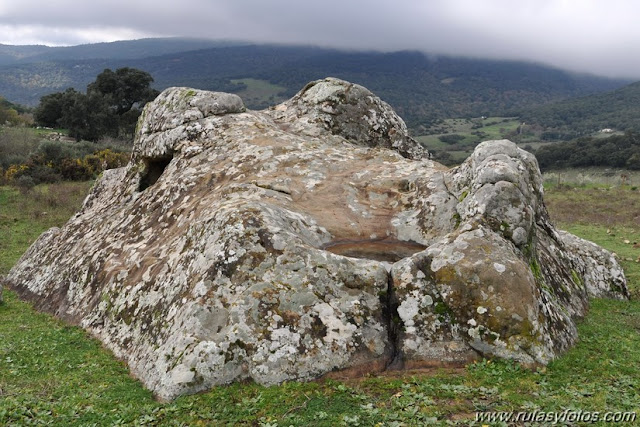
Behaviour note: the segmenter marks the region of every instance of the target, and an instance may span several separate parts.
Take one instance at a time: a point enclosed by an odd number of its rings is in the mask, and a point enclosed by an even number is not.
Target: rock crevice
[[[548,363],[577,340],[575,321],[585,313],[590,295],[628,298],[624,274],[611,253],[553,228],[544,206],[542,182],[535,158],[507,140],[482,142],[462,165],[451,170],[429,159],[428,152],[409,136],[403,121],[382,101],[362,86],[330,78],[311,83],[287,102],[265,111],[247,111],[238,96],[183,88],[169,88],[146,107],[138,125],[131,162],[124,168],[104,172],[81,209],[64,227],[44,232],[10,272],[5,282],[35,306],[84,327],[127,363],[133,373],[162,400],[249,378],[263,384],[316,378],[337,370],[365,371],[464,363],[481,356],[510,358],[525,363]]]

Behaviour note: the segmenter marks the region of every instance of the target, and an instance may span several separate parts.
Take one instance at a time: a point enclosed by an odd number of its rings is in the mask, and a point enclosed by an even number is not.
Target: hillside
[[[364,85],[390,103],[405,119],[412,128],[419,130],[443,118],[487,115],[515,115],[524,109],[562,99],[613,90],[629,82],[573,74],[557,69],[529,63],[428,56],[421,53],[408,51],[388,53],[343,51],[304,46],[258,45],[244,45],[240,43],[176,39],[146,39],[135,41],[97,44],[63,48],[0,46],[0,91],[0,95],[13,102],[32,106],[37,105],[41,96],[73,87],[82,91],[104,68],[136,67],[152,74],[157,90],[172,86],[190,86],[204,89],[256,93],[253,83],[280,89],[268,91],[268,96],[255,96],[247,102],[250,108],[265,108],[293,94],[309,81],[328,76],[334,76]]]
[[[14,64],[26,58],[30,58],[42,53],[46,52],[52,48],[46,46],[36,45],[29,45],[17,46],[0,44],[0,66]]]
[[[239,42],[184,38],[155,38],[112,42],[108,43],[98,43],[64,47],[52,47],[40,45],[34,45],[16,46],[0,44],[0,65],[13,65],[23,63],[89,59],[133,59],[215,47],[248,44]]]
[[[263,72],[261,77],[283,86],[297,88],[310,79],[331,75],[362,84],[391,104],[413,129],[421,125],[428,126],[437,120],[452,117],[471,117],[497,115],[516,115],[523,108],[586,93],[592,93],[617,87],[620,83],[615,81],[572,75],[563,71],[529,63],[446,57],[430,57],[418,52],[373,53],[369,52],[353,53],[335,51],[324,52],[320,55],[282,68]]]
[[[631,130],[640,131],[640,82],[636,82],[613,91],[599,94],[571,99],[534,108],[523,112],[521,118],[528,123],[537,124],[545,128],[551,129],[548,134],[551,138],[559,136],[568,139],[572,137],[590,134],[606,128],[619,131]]]

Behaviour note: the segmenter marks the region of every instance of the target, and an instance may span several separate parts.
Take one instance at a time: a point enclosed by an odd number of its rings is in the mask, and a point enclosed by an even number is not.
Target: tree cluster
[[[70,135],[78,140],[96,141],[104,137],[132,139],[137,121],[143,107],[147,102],[152,100],[158,95],[158,91],[149,87],[154,80],[149,73],[129,67],[114,70],[106,69],[97,76],[96,80],[88,85],[86,93],[82,93],[70,88],[63,92],[55,93],[42,97],[39,105],[35,111],[34,119],[38,125],[47,127],[68,129]]]
[[[12,103],[8,101],[2,97],[0,97],[0,125],[9,125],[13,126],[27,124],[31,121],[27,114],[28,112],[25,108],[18,105]]]
[[[571,167],[579,167],[600,166],[640,170],[640,133],[630,131],[622,135],[616,135],[605,138],[597,138],[587,137],[568,142],[550,144],[542,147],[535,152],[541,169],[549,169]]]
[[[462,135],[456,134],[445,134],[447,135],[442,135],[438,137],[440,141],[451,145],[456,144],[464,140],[466,138]]]
[[[528,123],[536,123],[547,130],[541,137],[545,140],[570,140],[577,137],[594,133],[606,128],[610,128],[621,131],[632,130],[636,132],[640,131],[640,81],[614,91],[600,94],[577,98],[571,98],[561,102],[554,103],[523,111],[519,118]]]

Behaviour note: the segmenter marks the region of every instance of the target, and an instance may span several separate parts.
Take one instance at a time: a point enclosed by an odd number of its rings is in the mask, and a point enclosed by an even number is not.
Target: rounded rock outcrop
[[[540,174],[534,157],[507,140],[483,142],[461,166],[449,169],[429,159],[426,151],[410,137],[403,122],[387,105],[363,87],[332,78],[311,83],[290,100],[265,111],[248,111],[237,96],[172,87],[146,106],[138,126],[132,158],[127,167],[106,171],[95,185],[80,211],[61,228],[46,231],[11,270],[5,283],[38,308],[87,329],[130,366],[131,372],[160,398],[166,399],[249,378],[262,384],[313,379],[338,369],[357,373],[447,363],[464,363],[484,355],[545,364],[570,347],[578,337],[574,322],[587,311],[589,295],[628,298],[626,282],[616,259],[603,249],[554,229],[545,210]]]
[[[270,113],[277,122],[306,127],[305,131],[313,136],[326,130],[355,144],[371,147],[392,148],[405,157],[413,159],[429,158],[429,152],[409,136],[408,130],[404,122],[389,105],[362,86],[335,78],[324,78],[310,83],[291,99],[274,108]],[[310,124],[316,125],[314,129]]]

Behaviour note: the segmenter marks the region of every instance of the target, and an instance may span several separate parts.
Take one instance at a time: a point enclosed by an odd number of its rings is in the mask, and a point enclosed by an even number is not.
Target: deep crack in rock
[[[398,313],[398,305],[394,293],[393,279],[390,271],[388,277],[388,286],[385,300],[384,309],[388,327],[388,341],[391,347],[391,353],[388,361],[385,367],[385,370],[403,370],[404,364],[400,341],[400,336],[399,332],[403,326]]]

